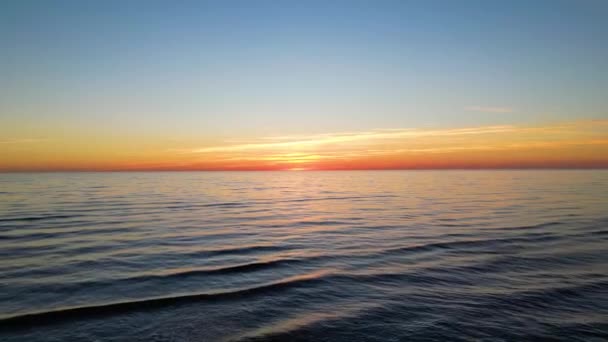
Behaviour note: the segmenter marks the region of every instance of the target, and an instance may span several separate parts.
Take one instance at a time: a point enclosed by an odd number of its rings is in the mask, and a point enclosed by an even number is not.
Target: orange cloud
[[[9,170],[29,169],[36,170],[88,169],[95,170],[279,170],[304,169],[308,170],[341,169],[496,168],[557,167],[608,167],[608,120],[593,120],[533,126],[508,125],[437,129],[381,129],[357,132],[342,132],[311,135],[273,136],[233,140],[223,143],[208,143],[202,146],[170,146],[158,141],[123,142],[81,141],[67,142],[63,145],[43,144],[29,144],[36,149],[18,150],[13,143],[0,146],[0,152],[4,149],[9,158],[0,162],[0,169]]]

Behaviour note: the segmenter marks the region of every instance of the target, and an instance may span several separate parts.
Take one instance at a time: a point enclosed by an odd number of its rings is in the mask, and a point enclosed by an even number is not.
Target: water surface
[[[208,172],[0,174],[0,339],[4,341],[209,341],[236,340],[385,341],[417,340],[426,341],[489,341],[547,339],[569,341],[608,340],[608,171],[345,171],[339,172]]]

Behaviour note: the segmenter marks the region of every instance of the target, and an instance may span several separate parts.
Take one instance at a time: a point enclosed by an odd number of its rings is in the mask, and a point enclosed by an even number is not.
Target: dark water
[[[0,174],[0,341],[205,341],[228,340],[392,341],[608,340],[608,172],[604,171],[363,171],[355,172],[127,173]]]

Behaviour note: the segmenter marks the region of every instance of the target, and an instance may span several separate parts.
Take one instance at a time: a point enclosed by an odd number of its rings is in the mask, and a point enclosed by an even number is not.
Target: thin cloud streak
[[[468,128],[436,130],[418,130],[412,129],[390,130],[378,130],[365,132],[351,133],[341,133],[325,134],[309,136],[298,136],[266,137],[260,139],[267,140],[281,140],[277,142],[265,142],[220,146],[198,148],[182,151],[186,153],[202,153],[233,152],[282,148],[319,146],[340,143],[364,141],[369,142],[405,138],[437,137],[446,136],[469,135],[477,135],[509,132],[517,129],[513,126],[503,125],[505,126],[495,126]]]
[[[0,140],[0,144],[24,144],[37,143],[46,141],[46,139],[42,139],[24,138],[18,138],[16,139]]]
[[[588,150],[587,158],[596,161],[604,160],[602,153],[608,146],[608,120],[565,122],[541,126],[521,126],[509,125],[436,129],[378,129],[369,131],[328,133],[312,135],[270,136],[249,140],[245,143],[236,143],[196,148],[173,150],[177,154],[192,161],[193,165],[223,165],[228,169],[249,167],[253,168],[290,169],[294,167],[309,169],[358,168],[365,167],[416,167],[422,165],[447,167],[451,163],[458,165],[485,165],[485,160],[495,164],[505,157],[504,164],[510,166],[508,158],[523,160],[536,160],[540,163],[558,156],[572,160],[580,159],[579,151]]]

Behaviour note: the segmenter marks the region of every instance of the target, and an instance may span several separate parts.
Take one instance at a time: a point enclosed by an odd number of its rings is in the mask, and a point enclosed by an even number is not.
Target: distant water
[[[262,340],[309,341],[519,341],[523,340],[608,341],[608,171],[360,171],[354,172],[231,172],[0,174],[0,341],[187,341]]]

